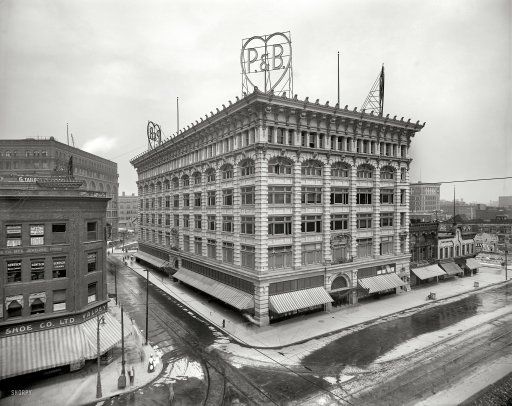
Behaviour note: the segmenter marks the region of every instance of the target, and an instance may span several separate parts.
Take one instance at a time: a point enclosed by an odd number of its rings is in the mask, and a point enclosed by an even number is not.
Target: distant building
[[[411,213],[434,213],[440,211],[440,183],[425,183],[419,182],[410,184],[410,209]]]
[[[498,201],[498,206],[502,208],[512,208],[512,196],[499,196]]]
[[[475,239],[475,252],[496,252],[499,242],[499,238],[497,234],[492,234],[483,232],[476,234]]]
[[[512,219],[512,208],[496,207],[487,206],[483,205],[477,205],[475,213],[475,219],[484,221],[488,221],[492,222],[496,220],[501,220]]]
[[[118,198],[118,206],[119,224],[119,228],[122,228],[130,230],[135,230],[137,226],[138,221],[139,205],[139,200],[138,196],[133,193],[129,196],[128,196],[123,192]]]
[[[100,353],[105,353],[120,340],[119,323],[107,313],[106,258],[106,211],[108,199],[105,192],[96,192],[79,189],[83,183],[66,176],[54,176],[27,183],[25,176],[17,176],[0,179],[0,380],[37,371],[68,365],[72,371],[83,366],[84,360],[96,358],[96,315],[105,314],[105,324]]]
[[[461,200],[455,200],[455,214],[463,217],[468,220],[476,218],[477,204],[469,204]],[[441,200],[440,203],[440,208],[444,216],[448,218],[453,218],[454,206],[453,201]]]
[[[111,240],[117,240],[118,220],[117,198],[118,192],[118,176],[116,163],[60,142],[51,137],[44,139],[40,138],[36,139],[31,138],[23,139],[0,140],[0,177],[17,177],[22,182],[32,182],[37,179],[51,176],[55,170],[66,170],[69,163],[69,158],[73,156],[73,174],[75,179],[84,181],[82,189],[106,193],[110,199],[107,209],[107,238]]]

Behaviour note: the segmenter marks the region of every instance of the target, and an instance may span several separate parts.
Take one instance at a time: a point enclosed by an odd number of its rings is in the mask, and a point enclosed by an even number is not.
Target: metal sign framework
[[[148,149],[153,149],[162,144],[161,133],[161,129],[159,125],[151,121],[148,121],[147,130],[148,145]]]
[[[293,78],[292,57],[291,36],[289,31],[285,32],[277,32],[272,34],[247,38],[242,40],[242,47],[240,57],[242,72],[242,94],[250,93],[256,87],[266,93],[272,92],[278,95],[282,96],[287,94],[293,96]],[[261,81],[263,76],[262,86],[257,86]]]
[[[384,98],[384,65],[382,65],[381,71],[379,75],[375,81],[362,106],[361,110],[366,113],[370,113],[372,112],[380,116],[384,115],[383,114]]]

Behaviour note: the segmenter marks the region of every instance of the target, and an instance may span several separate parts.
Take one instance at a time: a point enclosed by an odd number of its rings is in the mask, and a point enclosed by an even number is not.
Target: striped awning
[[[121,323],[108,313],[103,313],[105,323],[100,323],[100,353],[102,354],[109,350],[121,341]],[[97,357],[97,327],[98,323],[97,318],[93,318],[79,325],[83,332],[86,341],[83,347],[84,359],[93,359]],[[124,328],[126,337],[131,332],[131,323],[128,325],[125,318]]]
[[[161,268],[165,266],[165,265],[168,261],[162,259],[141,251],[137,251],[134,255],[135,257],[140,259],[158,268]]]
[[[444,262],[446,263],[441,263],[439,264],[444,271],[449,275],[456,275],[464,272],[463,271],[455,262]]]
[[[436,264],[432,264],[434,265],[430,265],[423,267],[416,268],[411,270],[419,279],[423,280],[443,275],[446,275],[445,271],[444,271]]]
[[[467,265],[469,269],[473,270],[482,267],[482,266],[478,261],[473,258],[467,258],[466,261],[466,265]]]
[[[367,289],[369,294],[388,290],[406,285],[406,283],[400,279],[400,277],[395,273],[388,273],[370,277],[358,279],[358,285],[364,289]]]
[[[201,275],[189,270],[182,268],[175,273],[173,277],[206,293],[240,310],[244,310],[254,308],[254,296],[251,294]]]
[[[87,344],[84,332],[79,325],[52,329],[23,334],[7,337],[0,339],[0,380],[14,376],[52,368],[77,362],[83,361],[83,349]]]
[[[276,313],[284,313],[307,308],[332,302],[333,300],[327,291],[322,286],[314,288],[290,292],[269,296],[269,304],[272,311]]]

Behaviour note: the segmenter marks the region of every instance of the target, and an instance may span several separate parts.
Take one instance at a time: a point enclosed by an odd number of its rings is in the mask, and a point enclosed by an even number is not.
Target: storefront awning
[[[77,362],[83,360],[83,349],[87,344],[84,332],[78,324],[73,326],[65,327],[34,332],[26,334],[21,334],[0,339],[0,380],[14,376],[52,368]]]
[[[290,292],[269,296],[269,301],[270,309],[276,313],[284,313],[296,310],[304,309],[310,307],[330,303],[334,300],[331,297],[323,287],[314,288]]]
[[[121,323],[108,313],[104,313],[104,324],[100,322],[100,354],[102,354],[109,350],[121,341]],[[97,327],[98,323],[97,318],[93,318],[79,325],[83,332],[86,339],[86,345],[84,345],[83,355],[85,359],[93,359],[97,357]],[[131,322],[128,326],[125,319],[124,331],[126,336],[132,331]]]
[[[214,280],[186,269],[182,268],[173,275],[173,277],[206,293],[240,310],[250,309],[254,307],[254,298],[251,294]]]
[[[467,258],[466,260],[466,264],[469,269],[474,270],[479,268],[483,266],[477,261],[473,258]]]
[[[162,259],[141,251],[139,251],[134,254],[136,258],[138,258],[158,268],[161,268],[165,266],[168,261]]]
[[[369,294],[388,290],[406,285],[400,278],[396,273],[388,273],[365,278],[358,279],[358,285],[364,289],[367,289]]]
[[[455,262],[444,262],[446,263],[441,263],[439,264],[442,269],[449,275],[456,275],[464,272],[463,271]]]
[[[443,275],[446,275],[445,271],[444,271],[436,264],[432,264],[434,265],[430,265],[423,267],[412,269],[411,270],[419,279],[423,280]]]

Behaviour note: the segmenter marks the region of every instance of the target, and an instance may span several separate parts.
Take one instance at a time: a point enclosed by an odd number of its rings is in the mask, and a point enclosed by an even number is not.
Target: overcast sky
[[[130,159],[147,148],[146,127],[148,119],[160,123],[166,137],[176,130],[176,97],[180,96],[180,123],[184,126],[241,94],[240,40],[255,35],[290,30],[293,44],[294,92],[302,99],[336,102],[336,51],[341,51],[341,104],[360,108],[383,63],[386,70],[385,113],[428,123],[412,142],[411,180],[424,182],[506,176],[512,176],[512,158],[511,1],[507,0],[416,1],[412,0],[340,1],[128,1],[52,1],[0,0],[0,138],[54,137],[66,143],[66,125],[68,121],[78,147],[118,162],[120,191],[136,192],[136,173],[129,163]],[[467,201],[489,202],[501,195],[512,195],[512,180],[457,184],[457,195]],[[442,185],[440,197],[452,199],[453,185]]]

